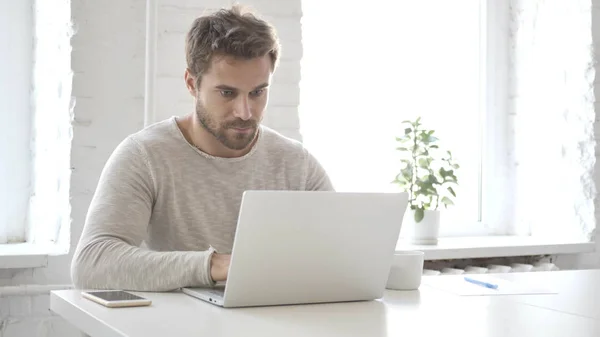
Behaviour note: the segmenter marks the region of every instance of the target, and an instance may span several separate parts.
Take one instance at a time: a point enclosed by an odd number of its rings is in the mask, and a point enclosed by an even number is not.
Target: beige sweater
[[[217,158],[200,151],[185,140],[173,117],[148,127],[128,137],[118,146],[105,165],[87,215],[83,232],[74,255],[71,268],[72,280],[77,288],[116,289],[147,291],[166,291],[188,286],[211,285],[209,258],[212,247],[222,253],[231,252],[242,193],[246,190],[333,190],[330,180],[316,159],[298,142],[284,137],[273,130],[262,125],[256,144],[247,155],[237,158]]]

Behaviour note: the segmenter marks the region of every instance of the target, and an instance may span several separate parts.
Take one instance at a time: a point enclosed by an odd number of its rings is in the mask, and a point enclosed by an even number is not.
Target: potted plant
[[[408,192],[409,198],[409,203],[405,219],[405,226],[409,227],[411,242],[415,244],[437,244],[440,219],[440,208],[443,204],[444,208],[454,204],[453,199],[457,196],[454,188],[458,183],[455,171],[460,167],[454,160],[451,152],[442,150],[438,145],[438,138],[433,136],[435,131],[425,129],[421,123],[421,116],[414,121],[405,121],[401,123],[404,125],[403,136],[395,138],[401,144],[396,148],[401,154],[401,168],[393,183],[398,184],[403,191]]]

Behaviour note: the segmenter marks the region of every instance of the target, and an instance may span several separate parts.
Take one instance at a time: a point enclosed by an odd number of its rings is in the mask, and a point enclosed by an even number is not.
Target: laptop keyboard
[[[211,290],[210,293],[214,295],[223,297],[224,295],[224,289],[213,289],[215,290]]]

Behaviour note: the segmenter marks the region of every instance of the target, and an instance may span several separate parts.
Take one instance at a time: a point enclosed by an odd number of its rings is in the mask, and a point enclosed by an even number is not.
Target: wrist
[[[213,275],[213,267],[215,254],[217,254],[216,250],[211,246],[210,246],[208,250],[208,254],[207,259],[208,263],[207,264],[206,273],[208,280],[209,285],[213,285],[213,287],[216,283],[216,282],[213,278],[212,273]]]

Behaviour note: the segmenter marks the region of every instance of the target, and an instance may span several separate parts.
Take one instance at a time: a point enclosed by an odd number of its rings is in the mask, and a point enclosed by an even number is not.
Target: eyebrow
[[[226,85],[218,85],[214,88],[222,90],[227,90],[236,91],[239,89]],[[265,88],[269,86],[269,83],[264,83],[254,88],[253,91]]]

